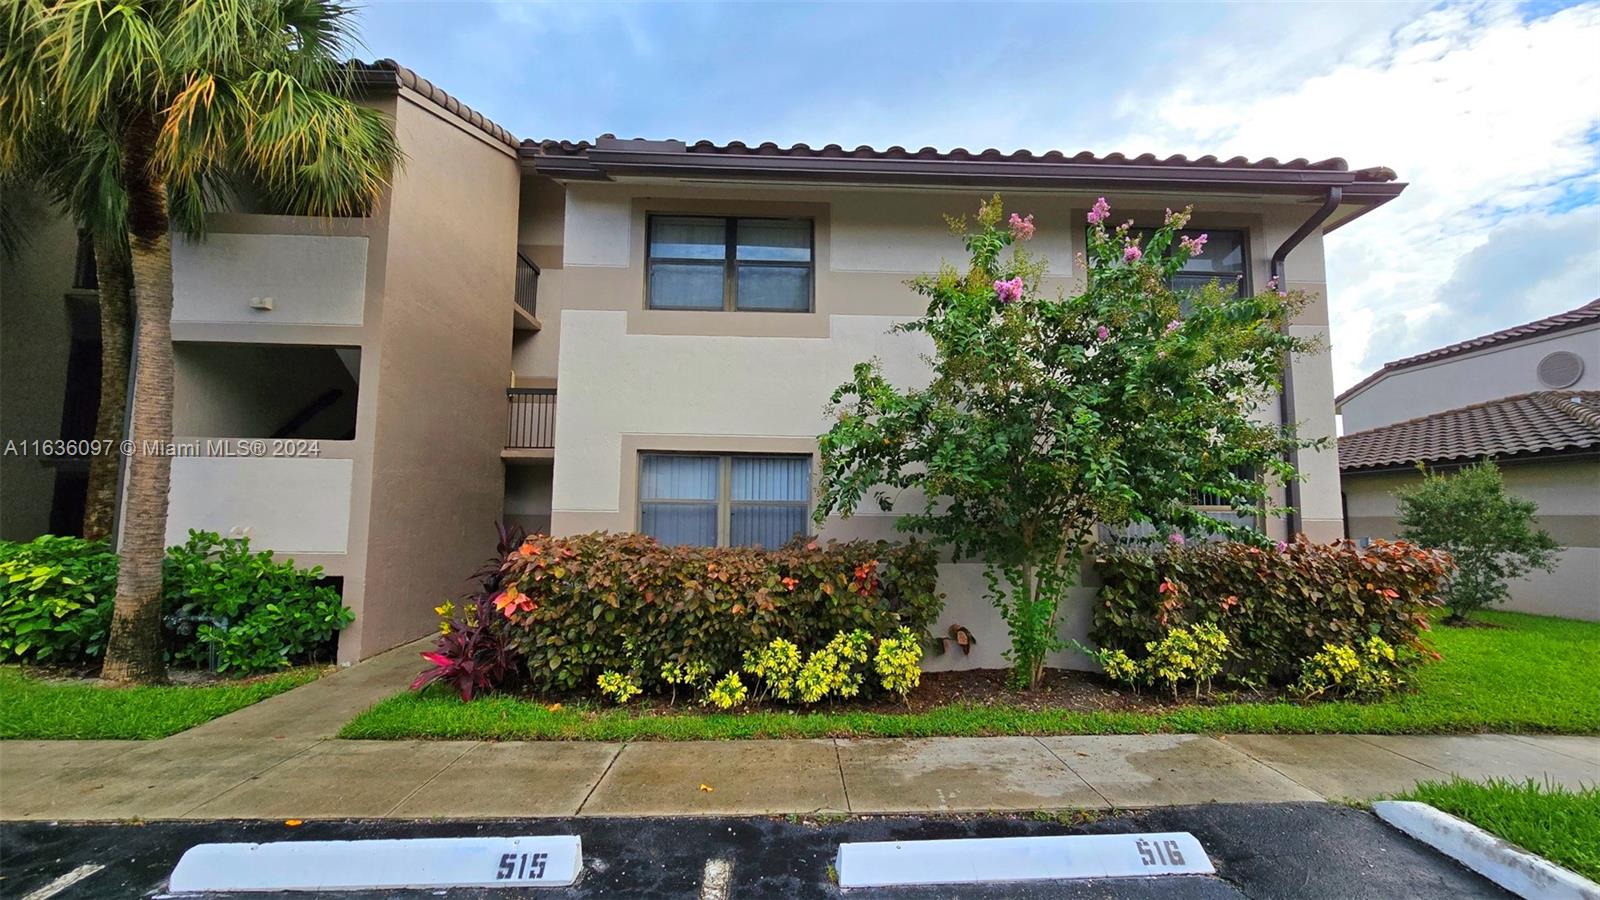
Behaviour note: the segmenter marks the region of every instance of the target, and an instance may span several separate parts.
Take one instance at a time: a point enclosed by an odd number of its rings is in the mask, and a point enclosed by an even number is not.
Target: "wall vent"
[[[1557,389],[1570,387],[1580,379],[1584,370],[1584,364],[1581,357],[1569,351],[1561,350],[1546,355],[1537,365],[1537,378],[1547,388]]]

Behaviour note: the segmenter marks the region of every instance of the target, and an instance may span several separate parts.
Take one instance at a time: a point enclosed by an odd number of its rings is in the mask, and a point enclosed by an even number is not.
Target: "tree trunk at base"
[[[83,537],[90,540],[108,540],[114,531],[116,518],[120,451],[118,447],[124,436],[130,352],[130,300],[126,258],[117,245],[122,238],[96,235],[93,241],[98,283],[101,339],[101,379],[95,439],[101,451],[91,457],[83,529]]]
[[[129,457],[115,605],[101,679],[112,682],[157,682],[165,680],[162,634],[162,575],[171,463],[167,450],[173,438],[172,270],[164,184],[144,176],[154,141],[154,124],[144,123],[148,127],[131,129],[128,143],[130,255],[135,295],[137,362],[134,385],[131,433],[135,451]]]

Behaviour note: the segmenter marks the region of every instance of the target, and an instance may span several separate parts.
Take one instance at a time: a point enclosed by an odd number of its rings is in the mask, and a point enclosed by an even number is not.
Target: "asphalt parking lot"
[[[184,851],[197,843],[576,833],[582,836],[585,870],[573,888],[439,890],[318,894],[329,897],[405,897],[692,898],[839,897],[831,868],[839,842],[1149,831],[1190,831],[1202,842],[1217,870],[1217,875],[1019,884],[852,890],[848,897],[925,898],[1232,898],[1457,898],[1509,896],[1479,876],[1393,830],[1362,810],[1332,804],[1292,803],[1173,807],[1107,815],[1079,825],[1047,816],[872,817],[825,821],[790,818],[599,818],[430,822],[382,821],[309,821],[295,828],[275,822],[184,821],[85,824],[7,823],[0,825],[0,898],[46,900],[34,893],[82,865],[104,867],[47,898],[55,900],[160,896],[173,866]],[[705,887],[708,861],[727,861],[726,891]]]

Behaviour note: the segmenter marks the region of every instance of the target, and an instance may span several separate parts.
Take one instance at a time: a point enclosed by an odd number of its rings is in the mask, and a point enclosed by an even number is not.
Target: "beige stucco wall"
[[[196,243],[173,237],[186,248],[175,259],[174,282],[190,285],[187,313],[174,319],[175,391],[174,431],[179,444],[199,448],[200,456],[175,459],[169,496],[168,543],[181,540],[190,528],[249,533],[254,546],[341,579],[343,600],[360,618],[366,601],[367,538],[376,416],[377,353],[384,285],[386,208],[380,207],[372,218],[329,220],[231,212],[209,216],[207,238]],[[207,438],[256,437],[256,420],[269,412],[281,413],[280,396],[264,396],[258,369],[271,365],[271,345],[339,347],[357,364],[354,440],[320,440],[312,457],[215,458]],[[328,283],[331,305],[344,306],[352,283],[361,283],[361,313],[336,316],[342,321],[301,321],[317,315],[276,315],[317,305],[317,287],[294,274],[305,268],[327,271],[326,259],[342,259],[355,246],[364,249],[359,277],[346,272]],[[294,298],[272,312],[247,315],[249,296]],[[340,661],[360,659],[357,628],[341,633]],[[271,255],[270,266],[239,258],[240,247],[264,247]],[[280,377],[304,391],[307,371],[284,371]],[[233,273],[232,281],[218,282],[219,273]],[[233,353],[241,363],[236,370],[228,361]],[[208,274],[189,275],[191,265]]]
[[[0,416],[0,449],[7,442],[59,439],[71,327],[65,294],[72,286],[76,233],[71,221],[32,197],[11,189],[0,200],[18,215],[18,226],[28,241],[15,258],[0,256]],[[49,529],[56,470],[31,454],[0,454],[0,540],[31,540]]]
[[[1388,375],[1348,399],[1341,407],[1344,433],[1348,434],[1486,401],[1549,389],[1538,380],[1536,370],[1539,362],[1550,353],[1560,350],[1576,353],[1585,363],[1579,381],[1567,390],[1600,390],[1600,323],[1560,333],[1541,338],[1521,341],[1406,369]]]
[[[1536,572],[1510,583],[1511,597],[1505,608],[1519,611],[1600,620],[1600,460],[1593,459],[1502,465],[1507,492],[1538,503],[1538,524],[1565,546],[1556,569],[1552,573]],[[1389,472],[1381,473],[1345,473],[1344,490],[1348,508],[1350,534],[1354,538],[1393,538],[1397,532],[1395,489],[1417,483],[1421,476],[1413,472]]]
[[[253,548],[270,549],[277,554],[347,554],[353,470],[353,460],[334,457],[332,446],[315,458],[263,458],[183,457],[173,460],[166,542],[168,546],[185,542],[189,529],[213,531],[221,534],[249,536]]]
[[[548,333],[547,301],[560,309],[556,381],[559,392],[551,529],[558,534],[637,527],[636,466],[640,449],[814,453],[816,435],[827,429],[826,400],[857,362],[876,357],[896,384],[925,380],[924,339],[889,333],[893,325],[919,314],[925,303],[905,287],[904,280],[962,256],[962,246],[942,224],[944,213],[975,210],[982,193],[634,184],[571,184],[561,205],[540,194],[541,210],[562,222],[558,266],[545,265],[539,302]],[[653,211],[807,216],[815,221],[816,311],[807,314],[647,310],[644,293],[644,218]],[[980,641],[977,653],[933,659],[933,666],[1002,666],[1006,630],[984,596],[981,567],[969,564],[945,564],[940,583],[950,599],[937,631],[957,622],[975,630]],[[1071,288],[1073,259],[1084,239],[1080,223],[1095,194],[1010,194],[1007,208],[1034,214],[1042,231],[1030,248],[1052,259],[1046,290]],[[1194,220],[1197,227],[1232,227],[1247,230],[1254,286],[1265,285],[1270,252],[1316,208],[1314,204],[1237,199],[1212,203]],[[1316,538],[1336,538],[1342,530],[1335,453],[1331,450],[1303,456],[1305,530]],[[1323,353],[1294,361],[1298,416],[1312,435],[1333,435],[1331,363]],[[1317,295],[1295,326],[1298,333],[1325,338],[1327,322],[1320,236],[1313,236],[1289,260],[1290,285]],[[895,537],[892,515],[866,514],[825,523],[824,537]],[[1158,222],[1163,208],[1182,205],[1183,198],[1145,195],[1123,204],[1144,222]],[[1092,586],[1076,590],[1063,633],[1080,638],[1086,629]],[[518,374],[540,369],[542,333],[514,358]],[[524,222],[523,244],[552,239],[554,228]],[[1277,421],[1276,403],[1259,411],[1264,420]],[[1063,654],[1056,663],[1082,663]]]
[[[505,387],[509,377],[519,178],[513,150],[404,90],[396,107],[397,131],[408,162],[394,183],[385,213],[383,291],[376,352],[367,350],[376,366],[375,389],[363,371],[362,396],[373,395],[376,405],[364,607],[341,647],[341,657],[367,656],[429,632],[434,625],[433,605],[463,593],[469,573],[493,550],[493,525],[501,517],[503,474],[499,455],[505,439]]]
[[[172,242],[174,277],[174,322],[325,325],[361,325],[363,316],[368,238],[336,223],[319,224],[327,233],[216,233],[201,242],[178,238]],[[272,303],[270,311],[251,307],[252,300]]]

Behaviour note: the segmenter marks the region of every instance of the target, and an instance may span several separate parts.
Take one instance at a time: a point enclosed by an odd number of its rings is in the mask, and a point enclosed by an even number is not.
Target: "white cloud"
[[[1344,60],[1317,74],[1282,82],[1282,88],[1241,99],[1237,94],[1176,89],[1159,102],[1139,104],[1149,112],[1147,142],[1158,148],[1258,157],[1290,151],[1312,157],[1341,155],[1357,166],[1390,165],[1411,185],[1400,199],[1331,235],[1327,244],[1336,382],[1345,387],[1385,360],[1579,305],[1600,294],[1600,208],[1593,201],[1600,161],[1600,5],[1578,6],[1527,22],[1509,3],[1437,9],[1346,52]],[[1588,199],[1574,209],[1552,212],[1552,204],[1575,195]],[[1291,53],[1297,37],[1291,32],[1281,47]]]

